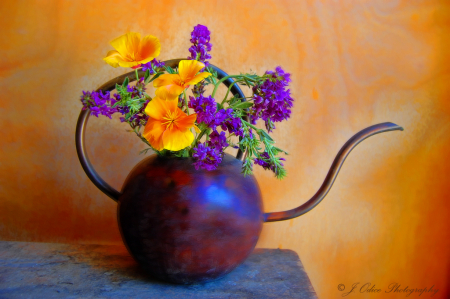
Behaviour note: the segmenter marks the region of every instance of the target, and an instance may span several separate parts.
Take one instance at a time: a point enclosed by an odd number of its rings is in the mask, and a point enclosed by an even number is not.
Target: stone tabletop
[[[141,270],[129,254],[124,246],[108,245],[79,245],[44,243],[12,242],[0,242],[0,298],[317,298],[309,279],[297,254],[291,250],[269,249],[255,249],[251,256],[241,265],[223,278],[212,282],[196,285],[174,285],[152,279]]]

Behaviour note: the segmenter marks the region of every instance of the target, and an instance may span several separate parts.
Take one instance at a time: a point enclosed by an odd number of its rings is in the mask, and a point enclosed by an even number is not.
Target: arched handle
[[[91,181],[104,193],[116,202],[120,195],[120,192],[115,189],[103,180],[95,170],[88,157],[85,145],[85,132],[90,113],[90,109],[82,110],[79,116],[76,128],[75,140],[78,157],[85,172]],[[101,90],[104,92],[113,90],[117,84],[122,84],[127,76],[131,82],[136,80],[136,76],[134,71],[131,72],[117,77],[109,81],[100,87],[97,91]],[[240,88],[238,84],[234,84],[231,89],[232,94],[240,98],[245,102],[245,96]],[[213,69],[217,74],[219,80],[227,76],[228,76],[224,71],[215,66],[210,64],[209,67]],[[173,68],[177,67],[179,63],[182,59],[172,59],[164,62],[166,66],[169,66]],[[228,88],[234,81],[231,77],[223,82]],[[236,158],[238,159],[242,159],[243,153],[239,148]],[[139,71],[139,76],[144,76],[145,72]]]
[[[360,131],[347,141],[338,153],[334,160],[328,173],[323,183],[314,196],[301,206],[291,210],[280,212],[264,213],[264,222],[272,222],[286,220],[298,217],[308,212],[318,205],[327,194],[331,188],[346,158],[353,148],[368,137],[381,133],[390,131],[399,130],[403,131],[403,128],[393,123],[388,122],[374,125]]]

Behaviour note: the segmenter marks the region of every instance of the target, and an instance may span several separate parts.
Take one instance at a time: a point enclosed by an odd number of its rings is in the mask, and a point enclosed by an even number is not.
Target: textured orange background
[[[0,78],[1,145],[0,180],[0,240],[88,243],[121,243],[116,220],[116,204],[96,189],[83,172],[76,156],[74,141],[75,124],[81,107],[78,99],[82,89],[91,90],[110,79],[129,70],[110,68],[101,59],[110,48],[109,41],[129,30],[158,36],[162,44],[161,60],[188,56],[190,30],[198,23],[207,25],[212,31],[213,63],[229,73],[238,73],[252,70],[261,73],[280,64],[293,75],[292,93],[296,100],[291,121],[279,126],[274,135],[279,145],[291,153],[287,160],[288,178],[279,182],[268,173],[257,171],[256,175],[263,192],[266,211],[291,209],[312,196],[321,183],[337,151],[352,134],[369,125],[389,120],[405,127],[405,131],[387,133],[367,139],[351,153],[327,198],[313,211],[295,220],[265,224],[258,247],[293,249],[298,253],[320,298],[342,298],[337,285],[369,282],[384,290],[393,282],[412,288],[434,287],[440,291],[432,298],[448,298],[450,276],[450,194],[449,190],[450,78],[450,7],[442,1],[274,1],[123,1],[1,1]],[[145,146],[117,120],[90,118],[87,140],[91,158],[100,174],[117,189],[133,166],[143,157],[137,154]],[[405,294],[358,294],[350,294],[356,298],[404,298]]]

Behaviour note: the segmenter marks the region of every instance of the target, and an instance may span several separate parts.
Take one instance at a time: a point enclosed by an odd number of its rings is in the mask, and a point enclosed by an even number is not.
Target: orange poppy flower
[[[190,129],[191,128],[198,129],[195,125],[197,114],[187,115],[178,107],[178,101],[174,100],[163,100],[157,97],[156,97],[148,103],[145,109],[146,114],[150,116],[145,127],[143,135],[145,139],[149,141],[150,145],[155,149],[159,151],[165,149],[173,151],[177,151],[185,148],[193,143],[194,136]]]
[[[109,51],[104,59],[107,63],[114,67],[133,67],[135,68],[152,60],[160,54],[161,45],[157,37],[148,35],[141,39],[141,35],[138,33],[130,32],[119,37],[110,42],[110,43],[116,50]]]
[[[198,83],[211,75],[209,72],[204,72],[197,74],[197,73],[206,66],[203,63],[195,60],[183,60],[179,62],[178,70],[178,74],[163,74],[153,81],[156,88],[156,96],[166,99],[172,99],[180,95],[184,90],[184,89],[189,87],[189,85],[193,85]]]

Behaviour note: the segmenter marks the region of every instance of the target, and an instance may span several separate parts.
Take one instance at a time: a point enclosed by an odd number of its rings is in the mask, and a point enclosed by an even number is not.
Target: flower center
[[[168,111],[167,110],[167,114],[162,118],[163,120],[162,124],[166,127],[166,129],[170,128],[175,121],[176,123],[177,117],[178,119],[177,114],[176,112]]]

